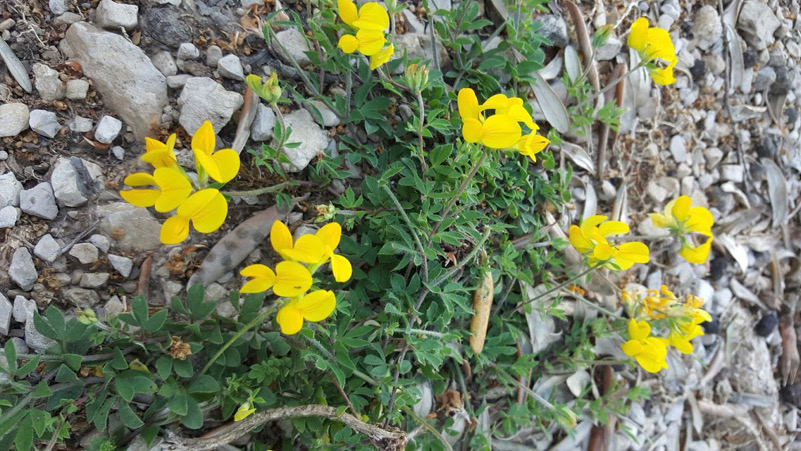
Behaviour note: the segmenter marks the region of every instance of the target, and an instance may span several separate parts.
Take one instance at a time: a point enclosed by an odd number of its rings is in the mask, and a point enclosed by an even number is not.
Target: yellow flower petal
[[[177,214],[191,220],[195,229],[202,233],[210,233],[218,229],[223,223],[227,215],[228,206],[226,200],[218,190],[214,189],[204,189],[192,195],[182,204],[177,208]]]
[[[543,136],[536,134],[536,132],[532,132],[521,139],[516,148],[522,154],[530,157],[536,163],[536,159],[535,155],[543,150],[550,142],[548,139]]]
[[[288,256],[295,260],[306,263],[315,264],[319,264],[324,262],[329,258],[325,250],[325,244],[316,235],[306,235],[300,236],[295,243],[292,250],[285,251]]]
[[[240,271],[240,275],[247,277],[271,279],[275,279],[275,274],[270,268],[265,265],[261,264],[254,264],[248,266],[244,268]]]
[[[291,233],[286,225],[281,221],[274,221],[270,234],[270,239],[273,249],[286,260],[288,258],[284,252],[287,250],[292,250],[293,246],[293,239]]]
[[[352,265],[346,257],[336,254],[331,256],[331,264],[332,272],[334,276],[336,281],[342,283],[346,282],[351,279],[352,273]]]
[[[358,15],[357,8],[354,2],[350,0],[337,0],[337,7],[339,15],[343,22],[350,26],[354,26],[354,22],[358,19]]]
[[[302,312],[303,318],[308,321],[317,322],[324,320],[333,312],[336,306],[336,299],[334,293],[328,290],[317,290],[301,298],[297,303],[297,309]]]
[[[360,29],[356,34],[356,38],[359,44],[358,49],[361,53],[367,56],[374,55],[381,51],[386,41],[385,36],[383,32],[364,29]]]
[[[629,340],[622,345],[622,349],[625,354],[633,358],[640,354],[643,350],[643,347],[638,340]]]
[[[682,195],[675,200],[672,207],[671,211],[671,215],[679,221],[683,222],[687,220],[689,216],[689,213],[692,201],[688,196]]]
[[[177,244],[185,240],[189,233],[189,218],[183,216],[177,215],[167,219],[162,226],[160,233],[160,239],[162,243],[168,245]]]
[[[459,114],[463,122],[469,119],[474,119],[478,121],[480,112],[477,98],[475,92],[470,88],[464,88],[459,91],[457,101]],[[477,141],[467,141],[470,142],[478,142]]]
[[[240,156],[232,149],[221,149],[213,154],[211,158],[218,170],[219,177],[217,178],[213,177],[211,172],[208,173],[219,183],[226,183],[236,176],[240,168]]]
[[[254,264],[244,268],[240,273],[243,276],[253,278],[245,284],[240,291],[242,293],[260,293],[268,290],[276,283],[276,275],[270,268],[265,265],[259,264]]]
[[[649,260],[649,249],[644,243],[638,242],[628,242],[615,246],[616,250],[616,258],[622,258],[637,263],[647,263]]]
[[[520,140],[522,135],[522,131],[518,123],[509,116],[503,115],[495,115],[488,118],[484,122],[481,142],[489,148],[498,149],[504,149],[512,146]]]
[[[633,22],[627,42],[628,46],[638,51],[642,51],[646,46],[647,33],[649,25],[649,22],[647,18],[641,17]]]
[[[698,206],[700,207],[694,207],[690,209],[686,225],[690,231],[692,231],[712,236],[711,229],[714,223],[714,219],[711,213],[708,209]]]
[[[154,206],[161,195],[161,191],[157,189],[133,189],[119,192],[122,198],[133,205],[140,207],[149,207]]]
[[[149,152],[141,156],[140,160],[151,164],[154,168],[171,167],[177,165],[177,158],[172,150],[161,150],[159,151],[155,151]]]
[[[589,237],[591,230],[607,219],[607,216],[601,215],[594,215],[585,219],[581,222],[580,227],[582,231],[585,235]]]
[[[508,107],[509,99],[506,95],[502,94],[495,94],[485,101],[481,106],[481,110],[490,109],[496,110],[496,114],[499,113],[503,114],[507,111]]]
[[[210,121],[205,121],[197,130],[192,138],[191,145],[193,152],[202,152],[209,156],[214,152],[216,145],[216,136]]]
[[[167,212],[175,209],[188,198],[192,191],[192,187],[190,181],[180,172],[171,168],[157,168],[154,173],[155,180],[161,190],[161,194],[154,205],[157,212]]]
[[[306,267],[296,262],[288,261],[284,261],[276,264],[276,282],[273,288],[274,293],[278,296],[283,297],[292,297],[300,295],[309,289],[313,282],[311,275]]]
[[[605,237],[624,234],[629,232],[629,226],[623,222],[617,221],[606,221],[608,222],[601,223],[598,227],[602,235]]]
[[[480,141],[483,135],[483,124],[477,119],[472,118],[468,118],[463,120],[462,134],[466,142],[471,143],[475,143]]]
[[[637,321],[632,318],[628,324],[629,337],[633,340],[643,340],[649,336],[651,332],[651,328],[649,324],[645,321]]]
[[[685,241],[678,253],[682,257],[689,262],[695,264],[704,264],[708,258],[711,248],[712,239],[710,236],[704,243],[694,248]]]
[[[359,41],[354,35],[346,34],[341,36],[338,42],[338,46],[344,53],[349,54],[353,53],[358,49],[359,45]]]
[[[675,348],[680,352],[684,354],[691,354],[693,351],[693,347],[688,338],[674,331],[671,331],[668,336],[669,344]]]
[[[150,186],[157,185],[155,178],[153,175],[147,173],[143,173],[134,173],[127,176],[124,180],[124,184],[131,186]]]
[[[256,411],[256,409],[254,408],[246,408],[247,406],[246,405],[242,405],[236,412],[234,418],[235,422],[241,421]]]
[[[585,254],[591,251],[594,245],[582,232],[578,226],[572,225],[569,229],[569,239],[571,243],[577,250],[583,254]]]
[[[512,105],[508,110],[507,115],[511,117],[518,122],[522,122],[532,130],[539,129],[534,123],[531,114],[528,113],[522,105]]]
[[[664,228],[670,226],[672,223],[669,217],[667,217],[664,215],[655,213],[648,214],[652,221],[652,222],[655,227]]]
[[[370,69],[373,70],[384,64],[389,61],[394,52],[394,46],[391,44],[389,45],[370,57]]]
[[[332,223],[327,224],[318,230],[315,235],[318,238],[333,251],[335,249],[338,247],[341,237],[341,225],[335,222],[330,222]]]
[[[282,307],[276,316],[276,320],[281,328],[282,333],[286,335],[292,335],[297,333],[301,330],[303,323],[303,317],[301,312],[297,309],[295,305],[297,301],[291,301],[290,303]]]
[[[358,11],[358,18],[352,25],[360,30],[371,30],[384,32],[382,31],[389,27],[389,17],[387,11],[380,5],[374,2],[365,3]]]

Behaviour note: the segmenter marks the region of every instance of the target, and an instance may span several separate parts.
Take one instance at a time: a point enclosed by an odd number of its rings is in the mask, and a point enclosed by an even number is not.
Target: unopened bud
[[[270,104],[276,104],[282,95],[282,90],[278,82],[277,76],[275,72],[273,72],[267,81],[263,83],[262,82],[259,76],[252,74],[247,76],[245,82],[258,96]]]
[[[427,86],[429,71],[425,65],[418,66],[417,64],[411,64],[406,67],[405,76],[407,84],[412,91],[412,92],[417,93],[421,92]]]

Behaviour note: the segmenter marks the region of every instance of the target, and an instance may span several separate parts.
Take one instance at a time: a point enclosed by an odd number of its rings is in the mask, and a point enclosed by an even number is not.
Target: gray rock
[[[51,263],[58,258],[62,245],[57,241],[50,234],[46,234],[40,238],[40,239],[34,248],[34,255],[47,262]]]
[[[71,26],[67,31],[65,39],[69,48],[68,56],[80,62],[85,75],[93,80],[95,88],[102,97],[104,104],[113,111],[127,123],[131,125],[138,140],[144,139],[150,132],[150,123],[158,123],[163,109],[168,103],[166,80],[140,48],[121,36],[98,29],[84,22],[79,22]]]
[[[275,114],[271,108],[260,103],[258,106],[257,112],[251,127],[251,138],[255,141],[266,141],[273,136],[273,129],[275,124],[276,118]]]
[[[100,142],[106,144],[110,144],[119,134],[122,129],[122,122],[116,118],[106,115],[101,118],[95,130],[95,139]]]
[[[168,87],[172,89],[176,89],[184,87],[186,83],[192,76],[188,74],[178,74],[180,75],[167,76],[167,83]]]
[[[426,34],[417,34],[407,33],[402,35],[396,36],[394,43],[395,50],[390,60],[402,59],[405,51],[409,62],[418,59],[421,61],[430,61],[433,55],[430,37]],[[441,42],[437,39],[436,46],[440,64],[446,65],[449,61],[449,57],[447,51]],[[394,73],[402,73],[405,69],[404,64],[400,64]]]
[[[58,214],[58,209],[52,187],[49,182],[43,182],[28,190],[23,190],[20,194],[20,207],[23,212],[27,214],[50,220],[54,219]]]
[[[12,137],[17,135],[28,128],[29,124],[29,109],[24,103],[7,103],[0,106],[0,138],[5,137]]]
[[[407,8],[402,9],[402,14],[406,25],[406,29],[410,32],[420,34],[424,33],[426,29],[425,26],[416,15],[415,13],[411,11]]]
[[[109,254],[108,257],[109,261],[114,269],[121,275],[126,278],[129,277],[133,267],[133,262],[130,258]]]
[[[113,155],[120,161],[124,160],[125,154],[125,149],[120,146],[113,146],[111,150]]]
[[[560,16],[547,14],[545,15],[540,15],[534,19],[534,24],[540,24],[540,28],[538,29],[538,33],[552,42],[553,46],[563,48],[567,45],[569,41],[568,39],[567,26],[565,20]]]
[[[38,273],[36,269],[31,255],[27,248],[21,246],[13,253],[11,264],[8,269],[8,275],[23,291],[30,291],[36,282],[38,277]]]
[[[84,288],[69,288],[69,289],[62,290],[63,298],[79,308],[90,308],[100,301],[99,295],[95,291]]]
[[[16,23],[16,22],[13,18],[9,18],[0,22],[0,32],[8,30],[12,28]]]
[[[59,77],[59,73],[46,65],[41,63],[33,63],[34,80],[34,84],[42,100],[49,101],[58,100],[64,98],[65,94],[65,88],[64,84]]]
[[[32,316],[33,312],[36,311],[36,305],[35,301],[27,299],[23,296],[17,295],[14,300],[12,312],[15,321],[22,324],[26,322],[28,317]]]
[[[15,226],[20,214],[17,208],[9,205],[0,209],[0,228],[11,228]]]
[[[775,42],[774,34],[781,24],[772,9],[766,4],[753,0],[747,0],[742,6],[737,24],[737,28],[743,31],[745,40],[757,50],[762,50]]]
[[[174,60],[170,52],[162,51],[157,53],[151,57],[151,61],[156,68],[164,75],[168,77],[171,76],[176,75],[178,69]]]
[[[68,11],[68,6],[66,0],[50,0],[48,5],[51,12],[56,15],[62,15]]]
[[[97,247],[92,244],[88,243],[80,243],[73,246],[69,251],[69,255],[77,259],[80,263],[85,264],[89,264],[94,262],[98,258],[99,254]]]
[[[110,246],[110,242],[108,238],[101,234],[94,234],[89,237],[88,241],[92,244],[96,246],[99,250],[105,253],[109,250]]]
[[[191,77],[186,83],[178,100],[178,104],[181,108],[179,122],[189,134],[194,134],[204,121],[209,120],[212,124],[215,132],[219,132],[228,122],[235,111],[241,107],[244,100],[241,94],[228,91],[213,79],[206,77]]]
[[[687,151],[685,145],[684,138],[680,135],[674,135],[670,141],[670,151],[673,156],[674,161],[677,163],[683,163],[687,158]]]
[[[596,59],[600,61],[605,61],[610,60],[616,57],[619,53],[622,46],[621,40],[616,37],[611,36],[603,46],[599,47],[596,51]]]
[[[114,317],[125,311],[125,306],[119,298],[118,296],[113,296],[105,303],[104,307],[107,317]]]
[[[88,118],[80,116],[76,116],[69,124],[68,126],[71,131],[78,133],[84,133],[88,132],[92,130],[94,126],[92,120]]]
[[[274,49],[278,55],[284,62],[289,63],[294,59],[300,66],[304,66],[310,64],[311,62],[307,55],[303,52],[311,51],[303,34],[294,27],[276,33],[276,40],[281,43],[288,53],[286,55],[278,44],[274,44]]]
[[[207,66],[212,67],[217,67],[218,63],[223,56],[222,50],[216,45],[210,45],[206,50],[206,62]]]
[[[71,25],[80,21],[84,19],[80,14],[69,12],[60,15],[53,20],[53,23],[57,25],[62,24]]]
[[[29,118],[29,127],[37,133],[48,138],[54,138],[60,130],[61,126],[54,112],[43,110],[31,110]]]
[[[768,89],[776,80],[777,76],[776,72],[774,68],[770,66],[765,66],[760,68],[757,72],[752,86],[755,91],[763,91]]]
[[[66,95],[67,99],[74,100],[84,100],[87,95],[89,87],[89,82],[85,80],[79,79],[69,80],[66,84]]]
[[[123,28],[129,31],[135,29],[138,23],[138,6],[134,5],[123,4],[117,3],[111,0],[101,0],[96,10],[96,21],[103,29],[116,30]]]
[[[2,39],[0,39],[0,58],[4,61],[8,71],[23,89],[28,93],[32,92],[32,86],[25,67],[10,47],[5,41],[5,39],[10,39],[10,33],[7,31],[2,33]]]
[[[4,150],[0,150],[0,161],[4,161],[8,159],[9,155],[7,154],[9,153]]]
[[[109,273],[86,273],[81,276],[80,286],[84,288],[99,288],[104,286],[107,284],[109,277]]]
[[[218,60],[217,68],[219,75],[225,78],[236,80],[244,80],[245,78],[241,62],[236,55],[230,54]]]
[[[43,335],[36,330],[33,319],[34,311],[30,311],[25,323],[25,341],[28,346],[39,353],[43,353],[57,342]]]
[[[81,206],[87,202],[90,195],[90,190],[86,185],[87,181],[81,176],[71,158],[60,158],[55,165],[51,178],[51,184],[53,188],[54,194],[60,205],[71,207]],[[89,171],[89,165],[95,165],[73,157],[77,159]],[[96,172],[101,169],[94,167],[92,172]]]
[[[187,42],[180,44],[177,54],[177,58],[184,60],[193,60],[199,58],[200,52],[198,48],[194,44]]]
[[[336,114],[326,105],[322,101],[316,100],[312,100],[308,103],[310,103],[320,112],[323,121],[322,125],[326,127],[334,127],[340,124],[340,120]],[[311,108],[307,105],[306,107],[310,112],[316,121],[319,123],[319,119],[316,114],[312,112]]]
[[[10,339],[13,343],[18,354],[30,354],[30,349],[23,339],[18,337],[11,337]]]
[[[721,179],[727,181],[731,181],[737,183],[742,183],[744,179],[744,174],[743,167],[738,164],[726,164],[720,166],[720,171]]]
[[[7,336],[10,328],[13,309],[13,307],[11,303],[4,295],[0,294],[0,335]]]
[[[704,5],[695,14],[692,27],[693,33],[696,39],[712,42],[722,37],[722,24],[721,19],[716,8],[709,5]]]
[[[293,131],[289,139],[290,142],[300,142],[299,146],[295,148],[284,148],[284,152],[291,163],[284,165],[284,169],[290,172],[301,172],[317,154],[319,152],[324,152],[327,146],[328,138],[326,131],[314,122],[310,114],[307,110],[303,109],[294,112],[286,116],[285,120],[287,127],[291,127]]]
[[[116,241],[117,246],[124,251],[145,251],[159,248],[161,244],[159,239],[161,226],[160,222],[156,220],[148,210],[123,202],[115,202],[97,208],[96,213],[97,217],[102,218],[100,224],[100,232]]]
[[[23,189],[23,185],[17,180],[13,172],[8,172],[0,176],[0,206],[4,207],[7,206],[19,206],[20,200],[20,195]]]
[[[706,169],[711,170],[715,168],[722,160],[724,155],[722,150],[716,147],[712,147],[705,150]]]

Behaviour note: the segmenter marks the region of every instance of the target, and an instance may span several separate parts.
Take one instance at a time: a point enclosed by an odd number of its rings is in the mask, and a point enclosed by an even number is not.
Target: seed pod
[[[481,284],[474,293],[473,300],[473,307],[475,311],[470,324],[470,331],[472,335],[469,339],[469,343],[473,351],[477,354],[481,353],[484,346],[491,308],[494,294],[494,285],[491,271],[487,269],[485,273]]]

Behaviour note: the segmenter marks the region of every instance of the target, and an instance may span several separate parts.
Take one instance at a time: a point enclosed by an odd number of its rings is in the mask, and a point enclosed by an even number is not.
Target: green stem
[[[241,329],[219,349],[203,368],[200,373],[201,375],[206,373],[216,360],[247,331],[258,325],[263,323],[267,317],[277,309],[277,305],[273,305],[246,325]]]
[[[475,163],[458,188],[455,196],[451,198],[449,202],[443,210],[441,219],[437,222],[432,230],[431,236],[436,234],[441,224],[447,219],[448,215],[455,204],[461,196],[467,186],[474,177],[488,155],[488,151],[484,148],[480,159]]]
[[[273,192],[280,191],[284,188],[298,185],[298,183],[294,181],[287,181],[278,184],[267,187],[252,190],[240,191],[226,191],[222,192],[222,194],[239,197],[254,196]]]
[[[597,92],[591,96],[586,98],[577,104],[574,108],[578,110],[589,102],[593,101],[597,98],[605,93],[605,92],[615,88],[618,83],[629,76],[640,68],[645,67],[646,63],[642,61],[633,68],[616,78],[607,82],[606,86],[605,86]]]
[[[423,245],[419,237],[416,229],[397,198],[392,192],[392,191],[385,182],[382,187],[392,200],[396,208],[406,223],[414,239],[422,258],[422,262],[424,273],[424,280],[428,282],[428,270],[427,259]]]
[[[311,90],[314,95],[319,97],[321,94],[306,73],[288,51],[281,41],[277,38],[275,33],[270,26],[266,26],[263,28],[269,31],[272,41],[278,44],[282,52],[289,60],[292,65],[296,70],[306,86]]]
[[[551,294],[560,290],[566,287],[574,282],[579,279],[588,274],[592,271],[602,266],[600,263],[599,265],[591,266],[586,269],[577,275],[570,278],[566,281],[529,300],[525,301],[512,311],[517,312],[521,311],[522,307],[528,304],[541,299],[545,298]]]
[[[456,265],[452,270],[445,274],[434,280],[430,285],[437,286],[453,276],[453,275],[469,262],[483,249],[483,245],[489,237],[491,231],[488,227],[481,239],[476,245],[471,252]]]
[[[436,428],[435,428],[424,419],[417,415],[412,409],[407,406],[405,406],[401,409],[421,424],[421,426],[430,432],[442,443],[446,450],[452,450],[453,449]]]
[[[320,342],[313,338],[304,336],[312,345],[328,358],[330,362],[334,363],[335,361],[334,357]],[[351,371],[354,375],[362,379],[366,382],[374,386],[379,386],[380,384],[369,376],[358,370],[355,369]]]
[[[419,145],[419,156],[421,163],[423,171],[423,179],[425,182],[426,175],[425,175],[428,169],[425,159],[424,152],[424,147],[423,132],[425,113],[425,106],[421,91],[416,93],[420,114],[418,127]]]

